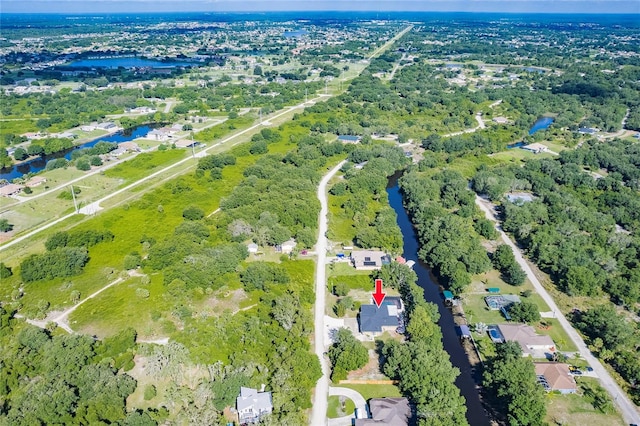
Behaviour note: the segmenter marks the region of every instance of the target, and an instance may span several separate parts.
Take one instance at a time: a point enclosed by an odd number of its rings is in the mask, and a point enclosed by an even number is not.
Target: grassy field
[[[345,416],[353,414],[355,410],[355,404],[351,399],[345,398],[345,404],[343,409],[340,403],[340,396],[328,396],[328,401],[327,418],[336,418]]]
[[[544,420],[550,424],[573,426],[603,426],[624,425],[624,422],[615,410],[609,411],[606,407],[606,403],[603,411],[594,407],[594,402],[592,397],[590,391],[599,387],[597,379],[585,378],[579,378],[579,385],[580,391],[578,394],[562,395],[551,393],[547,394],[547,414]],[[609,399],[607,404],[612,404]]]
[[[400,397],[402,396],[399,389],[396,385],[388,384],[341,384],[338,386],[352,389],[358,392],[363,396],[366,401],[372,398],[395,397]]]

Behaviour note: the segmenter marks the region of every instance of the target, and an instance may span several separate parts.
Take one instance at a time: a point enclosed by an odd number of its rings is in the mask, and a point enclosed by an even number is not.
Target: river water
[[[437,305],[441,317],[438,323],[442,331],[444,348],[450,356],[452,364],[462,371],[455,383],[460,390],[461,394],[466,400],[467,411],[466,418],[471,426],[487,426],[491,424],[480,400],[479,390],[474,379],[471,365],[463,348],[460,343],[459,337],[456,331],[454,320],[451,310],[444,305],[440,287],[430,270],[424,263],[418,260],[418,252],[419,246],[415,231],[402,202],[402,197],[397,182],[400,175],[396,174],[389,181],[387,191],[390,204],[397,214],[397,221],[403,236],[403,258],[416,262],[413,268],[418,277],[418,283],[424,290],[425,299]]]
[[[144,136],[158,125],[142,125],[117,132],[113,134],[97,138],[93,140],[66,150],[54,153],[50,155],[36,158],[20,164],[7,168],[0,169],[0,179],[5,179],[10,182],[13,179],[21,177],[28,173],[36,173],[45,169],[48,161],[63,157],[70,161],[72,152],[77,149],[88,148],[92,147],[99,142],[115,142],[119,143],[131,141],[137,138]]]

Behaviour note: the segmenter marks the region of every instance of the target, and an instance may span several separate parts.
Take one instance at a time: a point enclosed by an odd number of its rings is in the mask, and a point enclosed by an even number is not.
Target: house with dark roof
[[[241,387],[240,394],[237,398],[236,403],[236,411],[237,409],[240,424],[257,423],[261,417],[272,412],[273,410],[272,397],[271,392],[260,392],[256,389],[244,387]]]
[[[395,331],[404,332],[404,317],[403,319],[404,306],[400,297],[387,296],[379,307],[374,304],[366,305],[362,305],[360,309],[359,322],[360,332],[372,335],[374,337],[381,334],[386,331]]]
[[[394,398],[386,397],[384,398],[372,398],[369,403],[371,418],[355,420],[355,426],[381,425],[390,426],[407,426],[412,416],[412,411],[407,398]]]

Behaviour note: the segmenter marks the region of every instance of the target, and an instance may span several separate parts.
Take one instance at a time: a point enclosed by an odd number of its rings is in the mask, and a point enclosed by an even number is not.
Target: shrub
[[[190,206],[183,210],[183,217],[188,220],[199,220],[203,218],[204,216],[204,211],[201,209],[195,206]]]

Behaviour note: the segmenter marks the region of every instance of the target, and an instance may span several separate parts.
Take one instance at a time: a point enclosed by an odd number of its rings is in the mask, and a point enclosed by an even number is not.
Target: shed
[[[445,299],[445,301],[449,301],[452,302],[454,298],[453,292],[446,290],[442,292]]]
[[[460,338],[462,339],[469,338],[470,340],[471,336],[471,333],[469,328],[468,325],[462,324],[463,325],[459,325],[459,330]]]
[[[248,252],[251,253],[257,253],[259,248],[257,244],[253,243],[251,243],[247,245]]]

